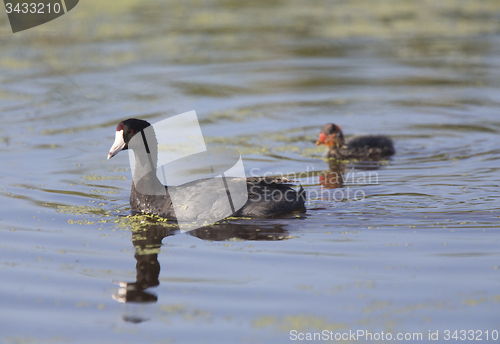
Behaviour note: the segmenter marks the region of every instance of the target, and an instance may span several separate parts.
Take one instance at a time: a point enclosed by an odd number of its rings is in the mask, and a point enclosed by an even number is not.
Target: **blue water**
[[[358,25],[362,38],[348,32],[349,24],[331,24],[320,3],[256,3],[252,13],[261,15],[261,22],[248,21],[237,3],[210,2],[175,27],[172,13],[158,2],[134,7],[128,4],[96,14],[91,1],[80,4],[69,14],[36,29],[13,35],[4,20],[1,31],[0,72],[0,275],[0,338],[2,343],[221,343],[286,343],[293,333],[346,333],[359,330],[390,334],[422,333],[422,342],[429,342],[429,333],[438,331],[440,342],[457,330],[474,330],[475,339],[491,340],[498,328],[500,295],[498,162],[500,49],[494,18],[500,11],[492,1],[483,8],[436,12],[435,16],[465,24],[464,32],[445,35],[447,22],[426,33],[420,10],[405,2],[409,18],[388,10],[389,22],[406,21],[416,32],[402,37],[386,36],[382,31],[384,20],[373,14],[373,23]],[[235,220],[185,233],[146,217],[131,219],[128,201],[131,179],[127,153],[106,160],[117,122],[132,116],[152,121],[196,109],[206,141],[216,147],[231,147],[241,151],[247,175],[285,175],[303,184],[309,196],[306,214],[266,220]],[[345,167],[346,182],[340,189],[320,186],[320,175],[330,171],[321,148],[314,145],[321,126],[329,121],[339,124],[348,138],[358,134],[386,134],[394,139],[397,155],[373,170],[354,163]],[[139,274],[152,285],[131,299],[151,302],[125,302],[123,284],[136,282]],[[356,20],[357,7],[338,4],[339,9]],[[275,15],[282,6],[284,18],[302,18],[291,23]],[[156,13],[155,6],[169,18],[168,24]],[[330,37],[324,32],[336,32],[343,37]]]

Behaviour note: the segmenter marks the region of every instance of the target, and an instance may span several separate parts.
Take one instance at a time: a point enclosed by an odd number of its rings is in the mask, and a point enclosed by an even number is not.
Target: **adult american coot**
[[[135,135],[142,135],[144,140],[146,130],[152,130],[152,126],[146,121],[138,119],[128,119],[119,123],[116,128],[116,137],[108,155],[108,160],[124,149],[133,149],[136,162],[130,198],[131,207],[133,211],[157,215],[173,220],[177,220],[171,196],[172,193],[181,194],[187,205],[192,209],[194,217],[198,216],[195,211],[213,200],[214,193],[226,193],[227,189],[213,187],[203,182],[208,180],[197,180],[178,186],[164,186],[156,176],[157,153],[157,143],[155,135],[145,143],[149,154],[140,154],[128,145]],[[277,215],[305,210],[305,193],[302,187],[298,191],[292,188],[291,181],[285,178],[257,177],[246,178],[246,185],[248,193],[248,199],[241,209],[234,209],[232,216],[254,217],[261,218],[272,217]],[[139,192],[138,190],[158,190],[159,188],[166,191],[161,194]],[[141,176],[140,180],[136,180],[136,176]]]
[[[395,154],[395,150],[391,138],[385,136],[377,135],[359,136],[353,138],[346,143],[341,128],[337,125],[330,123],[323,126],[319,135],[316,145],[324,145],[328,147],[327,157],[332,158],[346,160],[352,159],[361,160],[378,160]]]

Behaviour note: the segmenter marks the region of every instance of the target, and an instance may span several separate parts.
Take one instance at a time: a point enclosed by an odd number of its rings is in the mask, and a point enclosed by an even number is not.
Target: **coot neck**
[[[150,126],[135,135],[129,144],[129,149],[133,150],[135,158],[135,165],[133,181],[135,187],[140,193],[148,195],[156,195],[165,194],[165,187],[158,179],[156,175],[158,152],[158,145],[153,128]]]

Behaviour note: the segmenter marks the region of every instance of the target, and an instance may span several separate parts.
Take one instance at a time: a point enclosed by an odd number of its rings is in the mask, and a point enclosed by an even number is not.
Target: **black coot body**
[[[318,140],[317,139],[316,145],[322,144],[328,147],[327,157],[336,159],[345,160],[355,159],[358,160],[379,160],[394,155],[395,151],[393,144],[392,139],[386,136],[378,135],[371,135],[354,137],[346,143],[342,132],[339,126],[331,123],[329,123],[322,127]]]
[[[248,193],[248,200],[242,208],[234,212],[231,216],[266,218],[287,213],[305,211],[305,191],[301,186],[299,191],[292,188],[293,184],[289,180],[282,178],[251,177],[246,179]],[[176,220],[175,213],[169,191],[181,192],[189,204],[193,205],[193,212],[197,212],[194,205],[209,202],[210,193],[221,193],[220,188],[208,189],[205,183],[201,193],[199,185],[205,180],[197,180],[178,186],[163,186],[156,176],[156,172],[143,173],[138,186],[133,181],[130,198],[130,204],[133,211],[161,216],[171,220]],[[132,137],[139,133],[143,134],[144,130],[152,125],[146,121],[137,119],[128,119],[119,123],[117,127],[115,141],[109,152],[108,160],[122,150],[129,149],[128,145]],[[138,169],[153,165],[148,171],[156,171],[157,148],[150,144],[148,148],[151,152],[152,161],[139,161],[143,159],[134,151],[136,162],[134,175],[138,174]],[[160,185],[166,189],[166,194],[160,195],[150,194],[146,195],[141,193],[136,189],[144,190],[149,187],[154,188]]]

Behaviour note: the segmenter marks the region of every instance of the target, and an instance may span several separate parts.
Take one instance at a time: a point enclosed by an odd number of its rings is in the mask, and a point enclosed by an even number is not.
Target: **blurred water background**
[[[425,343],[431,330],[444,342],[446,331],[474,330],[475,339],[492,340],[494,331],[500,331],[499,189],[500,77],[500,2],[496,0],[468,1],[352,0],[256,0],[112,1],[82,0],[71,12],[45,25],[12,35],[6,15],[0,15],[0,342],[5,343],[289,343],[290,331],[342,333],[359,330],[390,333],[422,333]],[[152,121],[196,109],[208,144],[239,149],[248,174],[295,175],[310,195],[307,212],[297,217],[266,220],[234,220],[183,234],[174,228],[146,217],[130,218],[128,199],[132,180],[126,153],[105,161],[118,122],[131,116]],[[374,170],[354,163],[343,167],[344,185],[321,185],[321,177],[331,169],[314,143],[323,123],[336,122],[348,137],[358,134],[385,134],[394,138],[397,155]]]

